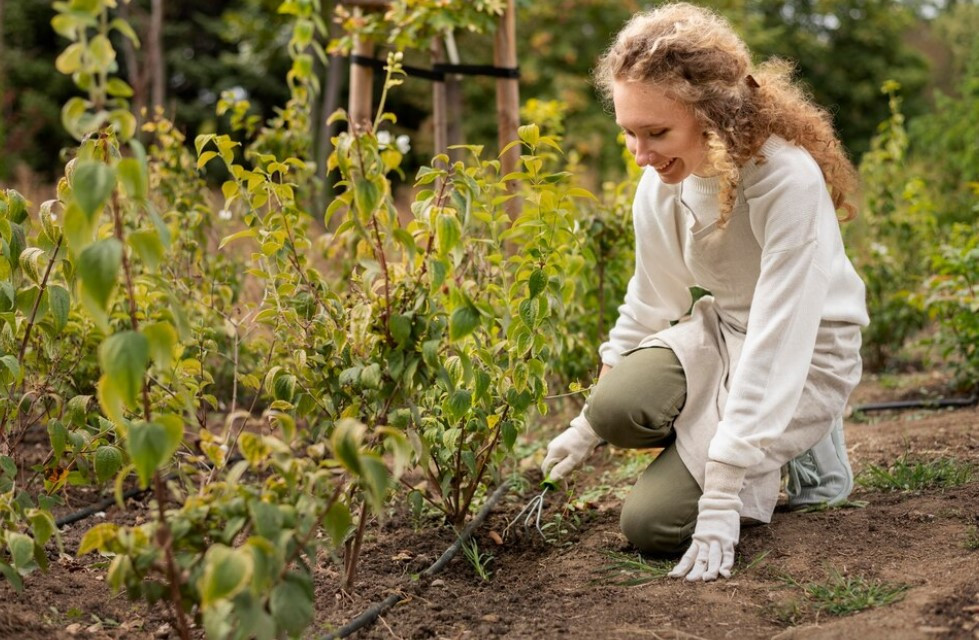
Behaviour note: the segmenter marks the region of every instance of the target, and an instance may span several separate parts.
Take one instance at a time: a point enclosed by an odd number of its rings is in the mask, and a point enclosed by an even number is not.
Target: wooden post
[[[433,128],[434,150],[435,155],[448,153],[448,139],[447,100],[446,84],[442,81],[433,81],[432,86],[433,114]],[[431,56],[433,65],[444,62],[445,58],[442,44],[437,37],[432,40]]]
[[[497,81],[498,141],[500,150],[513,140],[518,139],[519,116],[519,84],[517,79],[502,78]],[[516,15],[515,0],[507,0],[506,12],[500,18],[495,38],[494,63],[497,67],[510,68],[517,68],[516,37]],[[501,158],[501,167],[504,175],[516,170],[520,152],[520,148],[514,147]],[[508,201],[508,212],[513,219],[519,213],[519,204],[515,198]],[[518,187],[514,181],[508,184],[508,191],[514,193]]]
[[[165,64],[163,54],[162,36],[164,15],[164,0],[151,0],[151,15],[147,46],[148,68],[151,77],[150,96],[150,104],[152,110],[163,107],[166,96],[165,90],[166,84]]]
[[[448,146],[460,145],[464,143],[462,129],[463,107],[462,76],[455,74],[447,74],[445,80],[447,135]],[[451,64],[460,64],[460,59],[453,34],[450,30],[445,39],[447,57]],[[463,151],[459,149],[448,150],[450,161],[454,162],[463,159]]]
[[[348,116],[351,131],[368,129],[372,126],[373,114],[372,109],[373,91],[373,69],[367,66],[351,63]],[[374,56],[374,43],[358,38],[353,49],[354,54],[370,58]]]

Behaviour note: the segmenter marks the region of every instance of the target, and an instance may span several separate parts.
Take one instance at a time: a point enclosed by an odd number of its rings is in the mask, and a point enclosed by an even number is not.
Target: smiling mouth
[[[672,167],[676,160],[676,158],[674,158],[660,165],[654,165],[654,168],[659,172],[663,172]]]

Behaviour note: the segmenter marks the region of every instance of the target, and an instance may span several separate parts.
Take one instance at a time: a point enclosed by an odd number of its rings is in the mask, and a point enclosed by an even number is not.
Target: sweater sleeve
[[[764,459],[766,448],[784,433],[800,400],[814,352],[816,339],[828,290],[835,243],[831,234],[840,235],[836,215],[819,168],[806,153],[794,153],[786,163],[773,159],[778,165],[745,190],[753,232],[762,248],[760,274],[752,299],[744,345],[731,381],[729,393],[720,424],[708,450],[710,459],[741,467],[755,466]]]
[[[651,170],[647,169],[640,182],[633,205],[633,215],[635,235],[635,271],[629,282],[624,300],[618,309],[618,318],[606,341],[599,349],[602,362],[610,366],[618,364],[624,352],[636,347],[643,339],[667,327],[685,313],[691,302],[690,287],[694,281],[685,265],[680,244],[672,193]]]

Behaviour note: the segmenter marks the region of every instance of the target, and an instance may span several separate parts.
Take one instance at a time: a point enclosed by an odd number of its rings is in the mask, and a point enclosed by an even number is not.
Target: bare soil
[[[314,638],[339,627],[366,608],[397,592],[406,598],[355,637],[376,639],[557,638],[738,638],[979,639],[979,551],[967,542],[979,523],[979,474],[963,486],[908,493],[856,490],[851,498],[867,506],[812,512],[777,511],[771,524],[744,528],[734,574],[729,580],[696,585],[659,576],[632,587],[616,584],[647,573],[609,571],[617,558],[637,557],[617,528],[620,503],[643,459],[632,453],[603,449],[578,477],[571,508],[562,496],[549,497],[543,520],[553,540],[547,542],[518,523],[501,542],[505,528],[536,490],[511,490],[474,536],[481,553],[489,555],[490,580],[482,580],[460,552],[441,574],[426,579],[417,577],[455,540],[451,530],[413,521],[408,514],[394,514],[369,529],[356,589],[351,593],[340,591],[336,562],[324,557],[317,574],[317,621],[306,636]],[[165,638],[173,635],[162,607],[151,609],[110,592],[104,582],[104,560],[91,555],[78,559],[52,551],[50,572],[29,576],[22,594],[0,583],[0,638]],[[846,421],[847,444],[856,474],[869,465],[886,466],[907,453],[922,459],[951,458],[979,465],[979,408],[871,414]],[[907,586],[897,602],[841,617],[821,612],[800,585],[825,582],[833,576]],[[856,392],[853,403],[903,398],[928,385],[927,380],[898,385],[869,378]],[[67,551],[74,549],[91,519],[64,533]],[[118,522],[140,518],[139,505],[122,512],[111,509],[105,517]]]

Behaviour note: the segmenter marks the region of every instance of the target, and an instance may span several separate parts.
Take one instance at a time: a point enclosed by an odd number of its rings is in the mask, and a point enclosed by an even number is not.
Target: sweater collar
[[[767,159],[778,149],[788,143],[782,138],[776,135],[771,135],[762,145],[759,150],[741,169],[741,177],[742,181],[751,179],[759,166],[758,157]],[[700,177],[692,174],[683,180],[683,189],[702,194],[718,194],[720,190],[720,176]]]

